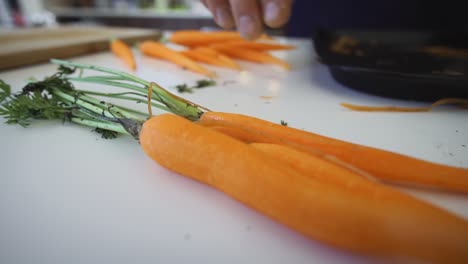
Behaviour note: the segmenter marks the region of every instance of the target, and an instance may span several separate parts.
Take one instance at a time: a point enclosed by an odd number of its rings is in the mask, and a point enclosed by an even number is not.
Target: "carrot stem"
[[[118,125],[110,123],[105,123],[101,121],[94,121],[76,117],[75,118],[71,118],[71,121],[78,124],[86,126],[95,128],[99,128],[116,132],[121,134],[130,135],[121,125]]]

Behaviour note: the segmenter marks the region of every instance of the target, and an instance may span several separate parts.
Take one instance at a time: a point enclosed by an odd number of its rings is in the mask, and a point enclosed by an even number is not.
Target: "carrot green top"
[[[53,75],[42,80],[29,83],[17,94],[11,94],[10,86],[0,80],[0,115],[7,119],[7,123],[28,126],[35,119],[54,119],[65,120],[84,125],[93,127],[106,138],[113,138],[119,133],[131,135],[138,140],[141,125],[149,118],[148,114],[107,102],[96,97],[103,97],[121,99],[148,104],[159,109],[179,115],[191,120],[198,120],[208,109],[186,100],[171,93],[155,83],[149,82],[130,74],[102,67],[53,59],[51,63],[59,65],[58,71]],[[84,82],[105,85],[125,90],[108,93],[76,89],[74,84],[78,82]],[[98,72],[98,75],[81,76],[84,70]]]

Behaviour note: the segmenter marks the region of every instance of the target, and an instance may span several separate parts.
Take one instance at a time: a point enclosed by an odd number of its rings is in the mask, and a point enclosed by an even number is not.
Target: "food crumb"
[[[222,86],[226,86],[230,84],[236,84],[236,81],[232,80],[227,80],[229,81],[224,81],[222,84]]]

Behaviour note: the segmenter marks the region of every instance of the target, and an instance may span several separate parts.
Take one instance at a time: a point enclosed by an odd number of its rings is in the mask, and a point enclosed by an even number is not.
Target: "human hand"
[[[210,10],[214,17],[216,23],[220,26],[226,29],[230,29],[236,26],[241,35],[246,38],[251,39],[260,36],[263,31],[263,26],[266,25],[273,28],[277,28],[286,24],[289,19],[291,12],[293,0],[202,0],[203,4]]]

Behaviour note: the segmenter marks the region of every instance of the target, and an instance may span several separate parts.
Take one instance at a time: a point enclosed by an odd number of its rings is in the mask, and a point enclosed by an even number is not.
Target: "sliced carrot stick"
[[[241,67],[235,61],[219,52],[215,50],[208,47],[197,47],[193,49],[200,53],[207,54],[205,55],[213,56],[220,60],[221,61],[223,61],[227,66],[237,70],[241,70]]]
[[[171,34],[170,39],[169,37],[170,42],[176,43],[181,45],[190,46],[201,46],[216,43],[224,42],[234,40],[242,40],[242,38],[238,32],[234,31],[220,31],[206,32],[194,30],[180,30],[182,31],[177,31]],[[261,38],[267,39],[269,37],[263,36]]]
[[[151,118],[143,126],[140,136],[141,145],[146,154],[161,165],[173,171],[214,187],[246,205],[307,236],[340,248],[373,255],[381,255],[399,258],[403,257],[431,261],[435,263],[466,263],[468,259],[468,225],[466,221],[452,214],[407,195],[377,185],[373,193],[363,192],[351,185],[346,188],[319,182],[292,169],[286,164],[272,158],[244,143],[174,115],[166,114]],[[327,173],[340,173],[331,167]],[[316,167],[320,173],[320,163]]]
[[[267,53],[254,50],[245,49],[241,49],[235,46],[221,45],[213,45],[212,48],[224,54],[234,58],[255,62],[267,64],[275,64],[289,70],[292,67],[286,62],[271,55]]]
[[[110,45],[111,50],[114,54],[120,58],[129,66],[132,71],[136,70],[136,65],[135,58],[129,46],[124,42],[118,39],[115,39],[111,40]]]
[[[235,46],[239,48],[244,48],[261,51],[265,51],[284,50],[291,50],[296,48],[295,46],[275,43],[261,42],[256,41],[240,40],[235,40],[231,41],[223,42],[223,44],[231,46]]]
[[[203,67],[194,61],[178,52],[169,48],[158,42],[152,41],[145,41],[140,45],[140,49],[143,54],[157,58],[162,59],[169,61],[193,71],[204,75],[211,78],[215,77],[214,73]]]
[[[259,133],[267,142],[262,143],[278,143],[279,140],[282,145],[286,145],[302,151],[307,148],[314,152],[319,151],[338,158],[339,160],[358,168],[379,179],[392,183],[433,188],[441,190],[454,191],[468,193],[468,169],[448,166],[434,163],[392,152],[339,140],[300,130],[276,124],[263,120],[243,115],[237,114],[214,112],[206,112],[198,122],[206,126],[227,127],[237,128],[252,134]]]
[[[182,51],[181,53],[186,56],[196,61],[222,67],[225,67],[238,70],[239,69],[232,66],[232,65],[220,59],[215,55],[210,55],[199,51],[199,50],[195,49],[191,49],[191,50]]]
[[[212,56],[208,56],[205,54],[199,53],[193,50],[186,50],[179,52],[183,55],[195,61],[196,61],[217,66],[226,67],[226,66],[224,63]]]

